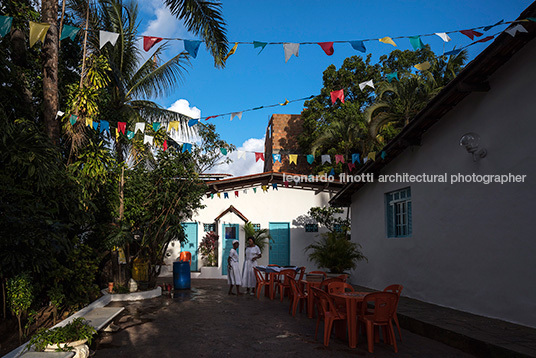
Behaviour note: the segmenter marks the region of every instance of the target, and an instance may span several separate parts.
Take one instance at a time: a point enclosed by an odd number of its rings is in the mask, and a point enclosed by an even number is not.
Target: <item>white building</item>
[[[182,251],[191,251],[193,258],[191,266],[192,277],[207,278],[226,278],[228,253],[232,246],[232,241],[237,238],[240,243],[239,252],[241,268],[244,260],[245,236],[243,228],[244,223],[249,221],[261,228],[269,229],[273,240],[266,248],[258,264],[270,264],[306,266],[308,270],[317,269],[307,259],[305,247],[318,240],[318,235],[323,231],[307,214],[311,207],[326,206],[335,193],[343,187],[340,182],[289,182],[283,178],[288,173],[272,172],[264,173],[206,182],[210,189],[202,203],[206,207],[198,211],[191,222],[184,223],[188,241],[183,246]],[[218,260],[218,267],[213,268],[205,267],[198,252],[198,246],[207,231],[214,231],[219,235]],[[172,262],[176,260],[181,250],[181,245],[177,242],[172,242],[168,249],[168,253],[162,275],[172,275]]]
[[[529,326],[536,327],[536,239],[534,234],[536,191],[536,113],[532,106],[536,90],[536,72],[534,68],[536,24],[528,21],[520,23],[529,33],[501,34],[420,112],[400,134],[385,147],[386,158],[367,163],[360,173],[375,173],[375,182],[348,184],[337,194],[331,203],[351,207],[352,239],[360,243],[369,262],[360,262],[352,276],[352,283],[380,290],[394,282],[404,286],[403,295],[435,304]],[[460,143],[462,136],[470,132],[476,133],[482,138],[474,158]],[[446,182],[424,183],[432,177],[417,175],[446,175]],[[536,17],[536,7],[533,3],[519,18]],[[486,157],[480,157],[480,149],[487,149]],[[395,177],[404,173],[416,175],[412,178],[408,176]],[[507,181],[486,183],[489,179]]]

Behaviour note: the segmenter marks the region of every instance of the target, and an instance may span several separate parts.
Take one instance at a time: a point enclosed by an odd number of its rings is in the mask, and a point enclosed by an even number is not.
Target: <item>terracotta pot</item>
[[[108,289],[109,293],[112,293],[113,292],[114,282],[109,282],[108,285]]]

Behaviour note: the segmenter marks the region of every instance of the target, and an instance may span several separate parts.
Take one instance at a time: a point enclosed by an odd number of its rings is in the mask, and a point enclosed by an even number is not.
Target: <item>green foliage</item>
[[[129,287],[126,285],[114,285],[113,289],[113,293],[118,294],[125,294],[130,292]]]
[[[22,273],[12,278],[7,281],[7,299],[9,303],[10,310],[16,315],[18,321],[19,331],[19,341],[22,341],[23,332],[21,319],[23,314],[25,314],[30,307],[34,298],[32,290],[32,284],[29,275],[26,273]]]
[[[215,232],[211,231],[206,233],[201,242],[199,246],[199,250],[201,254],[201,256],[204,261],[205,266],[210,267],[216,267],[218,263],[218,236]]]
[[[358,261],[366,260],[366,258],[360,250],[361,246],[358,244],[349,240],[346,233],[334,232],[329,232],[321,235],[320,240],[306,247],[305,251],[311,250],[309,256],[309,260],[315,263],[318,267],[327,269],[332,273],[343,273],[356,268]]]
[[[251,222],[244,223],[244,230],[246,239],[253,236],[254,243],[258,246],[262,254],[266,246],[272,239],[269,233],[269,229],[255,229]]]
[[[312,207],[308,213],[316,222],[325,227],[331,232],[349,233],[350,229],[350,220],[347,218],[343,218],[339,215],[344,213],[344,209],[337,207],[326,206],[328,207]]]
[[[224,148],[227,149],[227,155],[233,152],[236,148],[234,145],[226,143],[225,141],[221,140],[219,135],[215,130],[216,128],[214,124],[198,124],[199,130],[198,134],[201,140],[199,144],[197,144],[193,147],[192,154],[195,160],[197,172],[201,174],[218,165],[231,163],[233,161],[227,156],[225,156],[221,153],[220,148]]]
[[[42,352],[49,345],[56,345],[57,347],[56,351],[69,351],[73,348],[67,345],[62,347],[60,344],[67,343],[71,343],[80,340],[87,340],[89,346],[96,331],[85,319],[81,317],[76,319],[64,326],[51,329],[41,329],[29,340],[27,347],[28,351],[32,347],[37,351]]]

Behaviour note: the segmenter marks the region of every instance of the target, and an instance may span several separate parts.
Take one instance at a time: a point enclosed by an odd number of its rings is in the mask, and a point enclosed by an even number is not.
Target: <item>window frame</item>
[[[385,202],[385,218],[386,234],[387,238],[407,238],[412,236],[412,206],[411,187],[406,187],[400,189],[388,192],[384,194]]]

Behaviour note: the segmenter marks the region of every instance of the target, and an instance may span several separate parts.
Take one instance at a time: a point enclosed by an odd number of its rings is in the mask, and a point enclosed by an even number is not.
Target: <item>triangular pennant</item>
[[[278,186],[277,183],[272,183],[272,186],[273,190],[278,190]]]
[[[261,48],[261,49],[258,54],[260,54],[264,49],[267,44],[266,42],[253,41],[254,48],[262,47]]]
[[[191,57],[196,58],[201,41],[194,40],[196,41],[188,40],[184,40],[184,47]]]
[[[410,36],[409,39],[412,46],[414,50],[422,49],[424,46],[424,45],[420,37],[421,36]]]
[[[137,133],[139,131],[141,131],[143,134],[145,131],[145,127],[146,123],[142,122],[139,122],[135,124],[135,128],[134,132]]]
[[[161,125],[161,123],[159,122],[154,122],[152,125],[154,131],[156,132],[160,129]]]
[[[86,126],[87,126],[91,128],[93,127],[93,123],[92,119],[88,118],[86,118],[85,122]]]
[[[165,152],[166,151],[168,147],[167,142],[167,140],[164,140],[163,144],[163,148]]]
[[[1,37],[5,37],[11,30],[13,17],[4,16],[0,15],[0,35]]]
[[[470,29],[471,30],[462,30],[459,32],[469,37],[472,41],[476,35],[477,38],[483,34],[474,30]]]
[[[343,155],[337,154],[339,155],[335,155],[336,163],[337,165],[339,162],[344,163],[345,163],[344,159],[344,155]]]
[[[214,198],[214,194],[212,192],[210,195],[211,200],[212,199]]]
[[[444,33],[434,33],[438,36],[445,42],[450,42],[451,40],[451,38],[447,35],[449,34],[447,34],[443,32]]]
[[[97,130],[99,125],[99,122],[96,122],[96,121],[92,123],[92,128],[95,130]]]
[[[322,164],[327,163],[325,162],[331,163],[331,159],[330,155],[325,154],[327,155],[322,155],[321,158],[321,162]]]
[[[100,129],[101,134],[102,132],[106,131],[110,132],[109,127],[109,122],[105,120],[101,120]]]
[[[264,156],[262,152],[255,152],[255,159],[256,163],[259,159],[263,161],[264,161]]]
[[[299,55],[299,48],[300,44],[298,43],[283,43],[285,58],[285,63],[288,62],[288,61],[292,55],[295,55],[297,58]]]
[[[348,162],[348,166],[350,173],[354,168],[355,170],[355,164]]]
[[[425,71],[429,69],[430,69],[431,65],[428,61],[425,61],[425,62],[418,64],[414,66],[417,70],[421,71]]]
[[[481,39],[477,41],[474,42],[476,43],[481,43],[489,41],[493,39],[495,37],[493,36],[488,36],[486,37]]]
[[[143,143],[145,144],[150,143],[148,144],[153,145],[153,143],[154,137],[152,136],[144,135],[144,141]]]
[[[352,153],[352,163],[355,163],[357,161],[359,164],[360,162],[359,156],[360,157],[358,153],[354,153],[353,155]]]
[[[77,121],[78,117],[74,115],[70,115],[70,116],[69,120],[71,125],[74,125]]]
[[[298,155],[296,154],[289,154],[289,162],[290,164],[294,163],[296,166],[297,164]]]
[[[70,38],[73,42],[77,33],[81,30],[80,28],[67,25],[63,25],[62,32],[61,31],[60,41],[65,40],[63,39]]]
[[[367,86],[371,87],[371,88],[375,89],[374,84],[372,78],[371,80],[363,82],[359,84],[359,87],[361,91]]]
[[[174,130],[178,131],[179,129],[180,122],[178,121],[170,121],[168,125],[168,129],[167,131],[169,132],[173,130]]]
[[[242,112],[237,112],[231,113],[231,117],[230,120],[232,121],[234,117],[238,117],[241,120],[243,112],[241,111]]]
[[[340,90],[334,91],[330,92],[330,93],[332,104],[334,104],[338,98],[343,104],[344,102],[344,90],[342,89]]]
[[[187,152],[191,152],[192,146],[192,144],[190,143],[183,143],[182,148],[182,153]]]
[[[119,133],[120,133],[118,129],[116,127],[115,132],[115,137],[116,143],[119,139]]]
[[[493,25],[487,26],[483,28],[484,33],[485,32],[488,31],[492,28],[497,26],[503,24],[504,20],[504,19],[500,21]]]
[[[239,197],[239,191],[234,191],[235,197]]]
[[[213,115],[215,116],[210,116],[204,119],[207,120],[218,117],[218,115]]]
[[[323,49],[326,54],[326,55],[330,56],[333,55],[334,51],[334,50],[333,46],[334,42],[321,42],[317,44]]]
[[[314,162],[314,155],[307,155],[307,161],[310,165],[311,164]]]
[[[150,50],[154,45],[163,40],[163,38],[159,37],[143,36],[143,48],[146,52]]]
[[[218,198],[221,198],[221,194],[219,193],[216,194]]]
[[[246,189],[244,189],[243,192],[245,194],[247,194],[248,190]]]
[[[381,159],[385,159],[386,155],[386,152],[384,151],[382,151],[380,157],[381,155]]]
[[[125,122],[119,122],[117,123],[118,127],[117,126],[118,130],[118,131],[124,134],[125,134],[126,126],[127,123]]]
[[[262,185],[261,187],[263,191],[263,192],[267,192],[267,190],[268,190],[266,185]]]
[[[399,81],[398,77],[398,73],[396,72],[392,72],[394,73],[390,73],[385,75],[389,83],[394,79],[397,79],[395,80]]]
[[[368,159],[374,161],[375,161],[376,152],[370,152],[368,155]]]
[[[220,152],[224,155],[227,155],[227,149],[225,148],[220,148]]]
[[[229,57],[235,53],[238,46],[238,42],[235,42],[234,46],[233,47],[223,59],[223,62],[225,62]]]
[[[191,127],[195,125],[199,122],[199,119],[190,119],[188,122],[188,126]]]
[[[102,48],[105,44],[109,42],[114,46],[119,36],[119,34],[117,33],[104,31],[100,30],[99,33],[99,40],[101,50]]]
[[[386,44],[390,44],[396,47],[397,46],[395,42],[391,39],[393,38],[386,36],[388,37],[384,37],[380,39],[379,40],[379,41]]]
[[[505,30],[505,31],[513,37],[519,32],[523,32],[525,33],[529,32],[520,24],[518,24],[516,25]]]
[[[281,154],[272,154],[273,161],[274,163],[279,162],[281,162]]]
[[[362,41],[349,41],[350,45],[351,43],[352,48],[356,50],[365,53],[366,51],[366,47],[365,49],[364,42]]]
[[[244,151],[237,151],[237,158],[240,159],[245,159],[245,156],[246,152]]]
[[[130,141],[131,140],[134,138],[135,134],[135,133],[131,131],[127,131],[127,137]]]
[[[286,188],[290,187],[289,186],[289,182],[288,181],[284,181],[283,183]]]
[[[282,103],[279,104],[282,106],[286,106],[289,102],[289,100],[288,99],[284,99],[286,100]]]
[[[329,173],[329,176],[334,176],[335,174],[334,168],[333,167]]]
[[[253,192],[256,193],[257,192],[257,188],[253,188]]]
[[[30,33],[30,40],[29,38],[30,47],[33,47],[36,42],[40,40],[44,43],[47,32],[50,27],[50,24],[46,23],[40,23],[29,21]]]
[[[226,192],[224,192],[224,199],[228,199],[229,197],[228,193]]]

